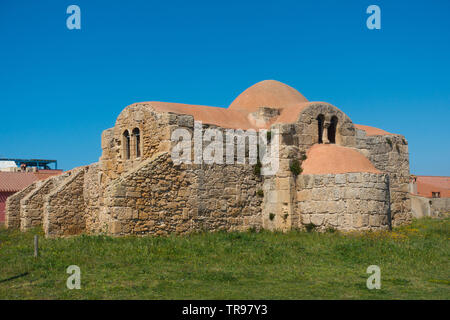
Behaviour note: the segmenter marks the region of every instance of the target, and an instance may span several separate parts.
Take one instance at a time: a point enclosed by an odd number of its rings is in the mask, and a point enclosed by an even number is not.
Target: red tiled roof
[[[9,196],[15,193],[13,192],[0,192],[0,224],[4,223],[5,219],[5,211],[6,201]]]
[[[446,198],[450,197],[450,177],[430,176],[416,176],[417,189],[417,193],[422,196],[427,197],[432,197],[432,192],[440,192],[440,197]]]
[[[38,171],[33,173],[38,179],[39,180],[44,180],[51,176],[62,174],[62,170],[40,170]]]
[[[37,172],[0,172],[0,192],[16,192],[21,190],[31,184],[35,181],[39,180],[43,180],[51,176],[62,174],[62,170],[41,170]]]

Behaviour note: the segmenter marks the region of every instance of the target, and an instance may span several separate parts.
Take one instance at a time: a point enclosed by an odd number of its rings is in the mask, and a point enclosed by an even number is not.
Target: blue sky
[[[135,102],[156,100],[227,107],[240,92],[257,82],[266,79],[275,79],[294,87],[310,100],[327,101],[339,107],[356,123],[378,127],[391,132],[404,134],[409,142],[411,173],[423,175],[450,175],[450,79],[450,34],[450,1],[382,1],[378,0],[340,1],[261,1],[130,1],[23,1],[1,0],[0,8],[0,157],[33,157],[57,159],[60,167],[67,169],[97,161],[101,154],[100,137],[103,130],[112,127],[118,114],[125,106]],[[76,3],[81,9],[81,30],[68,30],[66,26],[66,7]],[[369,30],[366,26],[366,7],[376,3],[381,9],[381,30]]]

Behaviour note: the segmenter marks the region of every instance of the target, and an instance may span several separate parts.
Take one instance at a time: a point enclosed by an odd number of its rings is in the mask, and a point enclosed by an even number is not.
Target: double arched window
[[[330,122],[325,123],[325,117],[323,114],[319,114],[316,119],[318,126],[318,144],[327,143],[335,144],[336,142],[336,133],[338,121],[338,119],[336,116],[332,116]]]
[[[131,157],[135,158],[139,158],[141,155],[141,139],[140,132],[139,128],[134,128],[131,133],[131,137],[128,130],[124,130],[122,139],[123,149],[123,158],[127,160],[131,158]]]

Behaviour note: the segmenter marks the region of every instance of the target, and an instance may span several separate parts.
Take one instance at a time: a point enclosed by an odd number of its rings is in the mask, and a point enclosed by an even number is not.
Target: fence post
[[[34,257],[37,258],[38,256],[38,235],[35,235],[34,238]]]

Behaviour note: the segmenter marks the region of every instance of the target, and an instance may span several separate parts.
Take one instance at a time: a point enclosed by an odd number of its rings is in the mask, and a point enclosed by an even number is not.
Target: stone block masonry
[[[31,228],[42,224],[42,218],[43,208],[45,200],[45,196],[62,181],[69,176],[70,176],[71,172],[68,172],[62,175],[50,177],[39,184],[30,192],[26,196],[21,199],[20,204],[20,229],[23,231],[29,230]]]
[[[415,218],[431,217],[436,218],[447,217],[450,213],[450,198],[429,198],[418,195],[410,194],[411,200],[412,216]]]
[[[393,226],[403,225],[411,222],[411,203],[408,191],[408,187],[410,175],[409,166],[409,158],[408,143],[404,137],[400,135],[381,135],[369,136],[362,130],[357,129],[356,135],[357,139],[357,148],[361,150],[373,164],[379,170],[388,174],[390,178],[390,195],[392,222]]]
[[[101,185],[104,176],[101,170],[99,163],[95,163],[88,166],[84,174],[83,193],[85,211],[86,227],[86,232],[92,233],[93,232],[100,232],[101,228],[100,215],[100,207],[102,204],[104,189]]]
[[[110,216],[104,221],[111,221],[109,232],[117,235],[149,233],[159,235],[166,235],[170,233],[187,233],[200,230],[244,230],[252,227],[261,228],[261,197],[255,193],[261,182],[253,175],[251,166],[243,166],[233,171],[231,166],[221,165],[210,165],[206,166],[182,164],[174,167],[168,152],[162,152],[145,161],[133,171],[123,176],[105,190],[105,205],[103,209],[104,214]]]
[[[7,198],[5,211],[6,213],[5,219],[6,217],[5,223],[6,227],[10,229],[19,229],[21,222],[20,218],[21,206],[20,201],[26,196],[30,194],[39,186],[41,185],[42,181],[37,181],[20,191]]]
[[[346,173],[344,174],[310,175],[302,175],[297,178],[297,185],[296,214],[300,216],[298,228],[303,229],[307,224],[312,224],[319,230],[325,230],[331,228],[344,231],[363,230],[390,229],[389,184],[389,176],[385,174],[365,173]]]
[[[85,213],[85,203],[83,193],[84,176],[88,167],[81,167],[76,170],[60,184],[55,188],[46,196],[43,209],[43,225],[46,235],[50,237],[79,234],[86,230]]]

